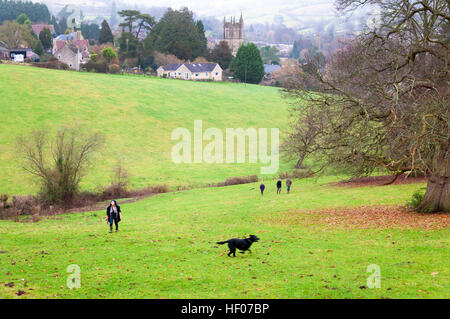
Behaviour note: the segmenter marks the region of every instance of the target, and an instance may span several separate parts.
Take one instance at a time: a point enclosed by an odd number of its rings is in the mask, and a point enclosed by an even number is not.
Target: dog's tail
[[[227,241],[219,242],[216,243],[220,245],[227,243],[228,243],[228,239]]]

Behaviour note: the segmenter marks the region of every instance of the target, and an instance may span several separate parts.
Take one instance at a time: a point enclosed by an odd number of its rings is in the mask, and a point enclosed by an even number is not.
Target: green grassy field
[[[180,126],[192,132],[194,120],[203,120],[203,130],[211,127],[220,129],[231,128],[280,128],[281,134],[287,127],[288,117],[286,100],[282,99],[276,88],[253,85],[183,81],[153,78],[132,77],[60,71],[0,64],[0,193],[19,194],[35,193],[37,189],[29,175],[23,172],[17,159],[15,143],[18,136],[37,128],[47,128],[53,131],[62,126],[79,125],[82,130],[101,131],[105,139],[104,148],[94,160],[91,169],[81,185],[82,189],[92,190],[108,184],[116,163],[120,159],[131,175],[132,187],[138,188],[153,184],[167,184],[173,188],[180,186],[200,186],[224,181],[228,177],[259,174],[261,164],[173,164],[170,151],[177,142],[170,139],[172,130]],[[287,169],[288,165],[282,161],[281,169]]]
[[[327,207],[350,207],[364,205],[387,205],[404,204],[421,184],[395,185],[380,187],[346,188],[326,185],[334,178],[294,180],[293,193],[276,195],[273,183],[269,183],[264,197],[260,196],[257,184],[200,189],[157,195],[138,202],[122,205],[124,219],[118,233],[109,234],[104,218],[105,212],[75,213],[46,218],[37,223],[0,222],[0,298],[19,298],[16,293],[20,290],[26,292],[21,298],[446,298],[450,298],[449,271],[448,229],[437,230],[384,228],[348,228],[343,225],[329,225],[317,215],[309,214],[304,210],[317,210]],[[261,240],[252,247],[253,253],[230,258],[226,256],[227,247],[215,245],[216,241],[241,236],[245,234],[257,234]],[[69,290],[66,286],[67,266],[77,264],[81,270],[81,288]],[[367,266],[371,264],[379,265],[381,272],[381,288],[367,288]],[[4,286],[11,282],[15,283],[13,287]]]
[[[123,219],[119,233],[109,234],[104,212],[77,212],[47,217],[33,223],[26,216],[19,222],[0,220],[0,298],[450,298],[448,228],[419,227],[409,220],[407,229],[394,214],[385,217],[394,221],[380,225],[371,224],[370,219],[377,216],[367,216],[355,223],[348,219],[336,224],[322,209],[357,212],[360,206],[404,205],[423,184],[411,184],[370,187],[337,187],[330,184],[340,179],[332,176],[294,180],[293,193],[276,195],[272,176],[265,176],[266,194],[261,198],[257,183],[217,188],[204,188],[156,195],[140,201],[122,204]],[[42,126],[53,130],[69,123],[78,124],[84,130],[102,131],[105,137],[105,147],[94,160],[81,188],[91,190],[108,183],[114,166],[119,158],[131,174],[132,187],[160,184],[195,187],[223,181],[228,177],[258,174],[261,164],[205,164],[175,165],[171,160],[171,131],[179,126],[192,130],[194,120],[203,120],[204,127],[231,128],[261,127],[287,129],[288,106],[275,88],[225,83],[199,83],[152,78],[128,77],[48,70],[22,66],[0,65],[0,193],[29,194],[37,191],[36,185],[21,169],[15,154],[15,140],[20,135]],[[227,246],[217,246],[215,242],[255,233],[261,240],[252,247],[253,253],[227,257]],[[381,288],[368,288],[366,268],[374,263],[381,269]],[[81,289],[68,289],[68,265],[78,265],[81,270]],[[280,171],[288,171],[291,165],[282,161]]]

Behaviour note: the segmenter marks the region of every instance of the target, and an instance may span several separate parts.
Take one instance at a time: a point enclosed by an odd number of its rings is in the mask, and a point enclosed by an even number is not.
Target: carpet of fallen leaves
[[[382,176],[370,176],[366,177],[358,178],[333,183],[330,185],[336,186],[351,187],[374,186],[380,186],[384,185],[392,180],[394,176],[390,175],[386,175]],[[402,184],[421,183],[425,183],[427,178],[423,177],[409,177],[405,174],[401,174],[395,181],[392,185]]]
[[[324,228],[332,228],[336,227],[365,229],[384,228],[413,229],[422,229],[427,230],[447,228],[450,226],[450,213],[444,213],[422,214],[412,211],[405,207],[399,206],[363,206],[359,207],[326,209],[320,210],[298,211],[289,211],[281,215],[265,217],[265,223],[291,225],[297,224],[308,225],[316,224]]]
[[[343,209],[327,209],[311,213],[321,216],[316,222],[325,223],[329,225],[338,225],[362,228],[402,228],[411,229],[415,228],[426,229],[435,229],[448,228],[450,225],[450,213],[421,214],[410,210],[401,206],[362,206],[362,207]]]

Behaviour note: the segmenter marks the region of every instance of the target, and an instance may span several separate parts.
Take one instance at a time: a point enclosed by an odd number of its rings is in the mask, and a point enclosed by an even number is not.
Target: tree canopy
[[[257,84],[260,83],[265,73],[264,68],[263,61],[261,56],[260,51],[257,46],[253,43],[249,43],[243,45],[239,48],[235,58],[231,61],[230,69],[240,80],[242,82]]]
[[[111,30],[109,25],[107,21],[105,20],[104,19],[101,25],[101,28],[99,32],[98,41],[99,44],[110,43],[114,43],[114,37]]]
[[[206,39],[204,33],[204,28],[201,21],[196,22],[193,17],[193,13],[187,8],[183,8],[179,10],[174,10],[169,8],[161,19],[155,26],[150,34],[151,41],[155,50],[165,53],[174,55],[178,58],[184,60],[193,60],[198,57],[206,55]]]
[[[24,14],[27,16],[30,21],[34,22],[49,23],[51,18],[51,16],[47,6],[43,3],[27,1],[27,2],[8,0],[0,0],[0,24],[7,20],[12,21],[16,19],[19,15]]]
[[[94,23],[89,24],[85,23],[81,23],[81,26],[80,26],[82,34],[85,39],[95,39],[95,40],[99,39],[100,33],[100,29],[98,25]]]
[[[208,60],[212,62],[215,62],[219,64],[223,70],[226,70],[229,66],[233,57],[231,49],[226,41],[222,41],[214,47],[214,49],[209,52],[208,56]]]
[[[22,25],[14,21],[5,21],[0,27],[0,40],[7,45],[9,49],[22,48],[28,47],[29,48],[34,46],[36,40],[32,33],[31,28],[27,25]]]
[[[261,55],[263,60],[265,64],[272,64],[279,65],[280,63],[280,57],[278,48],[274,46],[265,46],[261,48]]]
[[[294,103],[293,115],[295,119],[290,137],[285,141],[306,157],[312,157],[322,164],[320,168],[333,167],[355,176],[367,175],[379,169],[383,169],[396,175],[403,173],[421,173],[428,177],[427,191],[418,209],[423,212],[450,211],[450,194],[449,190],[450,172],[449,151],[450,137],[449,130],[450,116],[448,84],[450,75],[448,69],[450,22],[448,0],[427,0],[416,2],[405,0],[338,0],[339,10],[353,10],[364,5],[374,5],[380,9],[380,20],[375,26],[368,28],[345,48],[337,52],[323,71],[317,64],[314,74],[321,83],[321,92],[312,92],[300,87],[287,93]]]
[[[39,35],[39,39],[44,49],[46,50],[52,47],[53,38],[51,32],[49,28],[44,27],[41,31]]]

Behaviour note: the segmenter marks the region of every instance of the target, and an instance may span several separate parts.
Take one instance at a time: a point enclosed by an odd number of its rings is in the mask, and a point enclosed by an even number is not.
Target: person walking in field
[[[263,196],[263,193],[265,189],[265,186],[262,182],[260,186],[261,195]]]
[[[114,232],[113,231],[113,223],[115,224],[116,232],[118,232],[118,224],[121,220],[122,218],[120,206],[118,206],[116,201],[112,200],[107,208],[107,222],[109,223],[110,227],[110,233]]]
[[[289,195],[291,187],[292,183],[292,181],[288,178],[286,181],[287,192]]]
[[[280,194],[281,192],[282,185],[282,181],[279,179],[277,182],[277,194]]]

